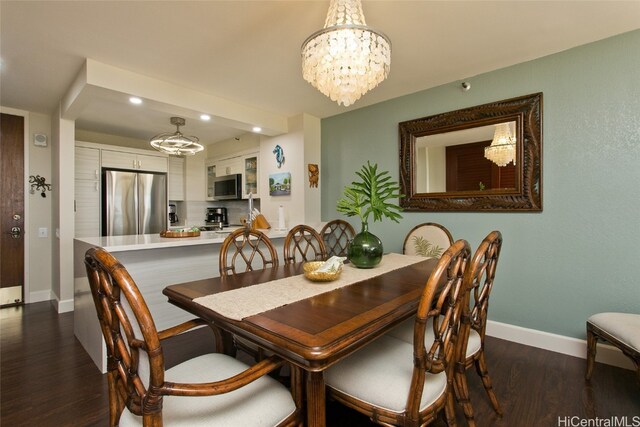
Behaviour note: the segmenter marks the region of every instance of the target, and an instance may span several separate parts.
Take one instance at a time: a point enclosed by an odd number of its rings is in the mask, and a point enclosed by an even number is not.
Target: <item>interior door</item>
[[[1,173],[0,188],[0,306],[20,304],[24,303],[24,231],[24,117],[5,114],[0,114],[0,169]]]

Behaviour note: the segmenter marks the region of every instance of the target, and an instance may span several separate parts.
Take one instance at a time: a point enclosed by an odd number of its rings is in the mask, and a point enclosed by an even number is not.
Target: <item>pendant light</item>
[[[302,45],[302,62],[303,78],[331,99],[345,106],[351,105],[367,92],[374,88],[388,76],[390,70],[391,42],[386,35],[366,25],[360,0],[331,0],[324,27],[307,38]]]
[[[485,147],[485,151],[484,156],[498,166],[503,167],[512,161],[515,166],[516,162],[516,138],[512,133],[509,123],[501,123],[496,125],[494,136],[490,146]]]
[[[150,141],[150,145],[157,150],[161,152],[176,156],[193,155],[203,150],[205,148],[199,142],[198,138],[194,136],[185,136],[180,131],[180,126],[185,126],[185,119],[178,117],[171,117],[170,122],[171,124],[176,126],[176,132],[173,133],[169,132],[160,134],[153,137]]]

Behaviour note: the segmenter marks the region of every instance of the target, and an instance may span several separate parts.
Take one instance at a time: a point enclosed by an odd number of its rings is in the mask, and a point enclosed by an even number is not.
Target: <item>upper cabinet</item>
[[[243,166],[242,159],[239,155],[235,157],[225,158],[216,160],[215,164],[217,176],[221,176],[237,174],[241,174]]]
[[[206,191],[205,200],[214,200],[214,191],[216,172],[216,167],[215,160],[207,160],[205,167]]]
[[[243,181],[242,179],[243,187],[243,198],[248,198],[250,193],[255,198],[259,198],[258,187],[259,171],[258,167],[259,163],[258,158],[258,153],[252,153],[254,154],[247,155],[243,157]]]
[[[169,157],[168,194],[168,199],[172,201],[184,201],[185,199],[185,158],[181,157],[174,157]]]
[[[205,166],[206,174],[206,200],[215,200],[214,195],[214,188],[215,178],[230,175],[240,174],[242,177],[242,198],[247,199],[250,193],[253,194],[253,198],[259,198],[259,152],[245,152],[232,157],[207,159]]]
[[[130,169],[154,172],[168,172],[167,156],[165,155],[142,154],[126,151],[119,151],[102,149],[102,167],[111,168]]]

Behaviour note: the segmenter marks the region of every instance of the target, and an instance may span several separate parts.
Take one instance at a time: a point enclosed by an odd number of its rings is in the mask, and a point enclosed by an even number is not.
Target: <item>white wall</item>
[[[225,156],[234,154],[242,151],[255,149],[257,151],[260,146],[260,135],[253,133],[246,133],[238,137],[207,145],[206,150],[205,149],[207,159],[218,158],[224,158]]]
[[[302,223],[313,224],[320,221],[320,187],[309,190],[308,183],[307,163],[317,163],[320,167],[320,120],[304,113],[289,119],[289,133],[274,137],[263,137],[260,142],[260,177],[261,211],[273,227],[278,225],[278,208],[282,205],[284,209],[285,225],[288,228]],[[291,194],[286,196],[269,196],[269,174],[291,172]],[[276,145],[280,145],[284,151],[285,163],[278,169],[273,151]],[[322,182],[322,170],[320,180]]]

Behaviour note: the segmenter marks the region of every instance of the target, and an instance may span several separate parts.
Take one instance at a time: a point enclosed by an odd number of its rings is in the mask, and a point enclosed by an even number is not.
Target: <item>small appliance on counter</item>
[[[224,226],[229,226],[227,211],[227,207],[213,207],[211,208],[207,208],[206,218],[205,220],[206,224],[210,225],[215,224],[221,224]]]
[[[179,220],[178,217],[175,204],[169,204],[169,221],[171,225],[173,225],[177,224]]]

